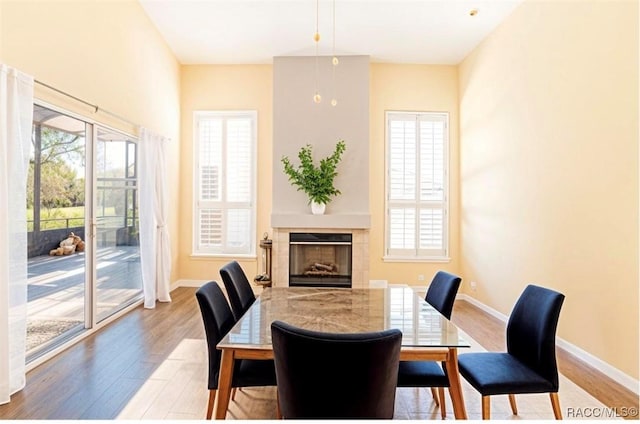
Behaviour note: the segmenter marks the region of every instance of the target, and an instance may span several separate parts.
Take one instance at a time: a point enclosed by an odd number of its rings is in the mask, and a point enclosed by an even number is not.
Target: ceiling
[[[314,56],[315,50],[316,0],[138,0],[148,15],[182,64],[223,64],[272,63],[273,56]],[[457,64],[497,26],[505,19],[522,0],[487,0],[481,1],[451,0],[335,0],[335,51],[337,55],[369,55],[372,62],[432,64]],[[333,0],[319,0],[318,13],[320,40],[319,55],[332,55]],[[472,9],[478,10],[476,16],[469,16]]]

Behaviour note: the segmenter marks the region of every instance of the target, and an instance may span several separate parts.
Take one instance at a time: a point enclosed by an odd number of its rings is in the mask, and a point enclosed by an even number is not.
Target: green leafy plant
[[[298,191],[304,191],[309,198],[309,203],[313,202],[322,204],[326,204],[330,201],[331,197],[342,193],[334,187],[334,179],[338,174],[336,169],[346,148],[344,140],[339,140],[336,145],[334,152],[329,156],[320,160],[319,166],[315,166],[312,155],[312,146],[308,144],[302,148],[298,154],[300,164],[297,168],[293,166],[287,156],[283,156],[281,160],[284,165],[284,171],[293,185],[298,187]]]

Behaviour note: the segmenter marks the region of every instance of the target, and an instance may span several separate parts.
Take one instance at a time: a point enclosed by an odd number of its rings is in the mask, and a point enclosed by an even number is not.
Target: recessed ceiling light
[[[476,16],[478,13],[478,9],[472,9],[469,11],[469,15],[472,17]]]

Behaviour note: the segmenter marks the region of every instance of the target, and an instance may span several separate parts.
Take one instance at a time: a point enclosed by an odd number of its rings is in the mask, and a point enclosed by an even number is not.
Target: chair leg
[[[443,420],[446,419],[446,412],[445,395],[444,388],[439,386],[438,391],[438,396],[440,401],[440,405],[441,417]]]
[[[231,400],[235,400],[235,397],[237,389],[235,386],[234,388],[232,388],[231,396]]]
[[[562,415],[560,406],[559,401],[558,392],[553,392],[555,393],[550,393],[550,396],[552,407],[554,414],[556,420],[562,420]]]
[[[513,394],[509,394],[509,400],[511,408],[513,415],[518,415],[517,407],[516,402],[515,395]]]
[[[216,396],[217,390],[210,390],[209,394],[209,398],[207,410],[206,419],[209,420],[212,418],[212,414]]]
[[[482,396],[482,419],[485,420],[489,420],[490,418],[490,396]]]
[[[437,405],[435,406],[440,406],[437,394],[436,389],[435,387],[431,387],[431,391],[434,402]]]
[[[283,419],[283,418],[279,403],[279,393],[276,386],[276,419],[280,419],[279,420]]]

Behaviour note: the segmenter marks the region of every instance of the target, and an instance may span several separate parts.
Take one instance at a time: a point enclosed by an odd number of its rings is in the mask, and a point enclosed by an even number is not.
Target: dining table
[[[295,326],[316,331],[335,333],[349,333],[372,332],[395,328],[402,331],[400,361],[441,361],[446,369],[450,385],[449,390],[456,419],[467,419],[457,362],[458,348],[471,348],[461,331],[408,286],[390,286],[385,288],[369,288],[271,287],[265,289],[242,317],[217,345],[221,352],[218,392],[215,413],[215,419],[225,419],[230,399],[234,363],[236,359],[274,359],[270,324],[277,319]]]

